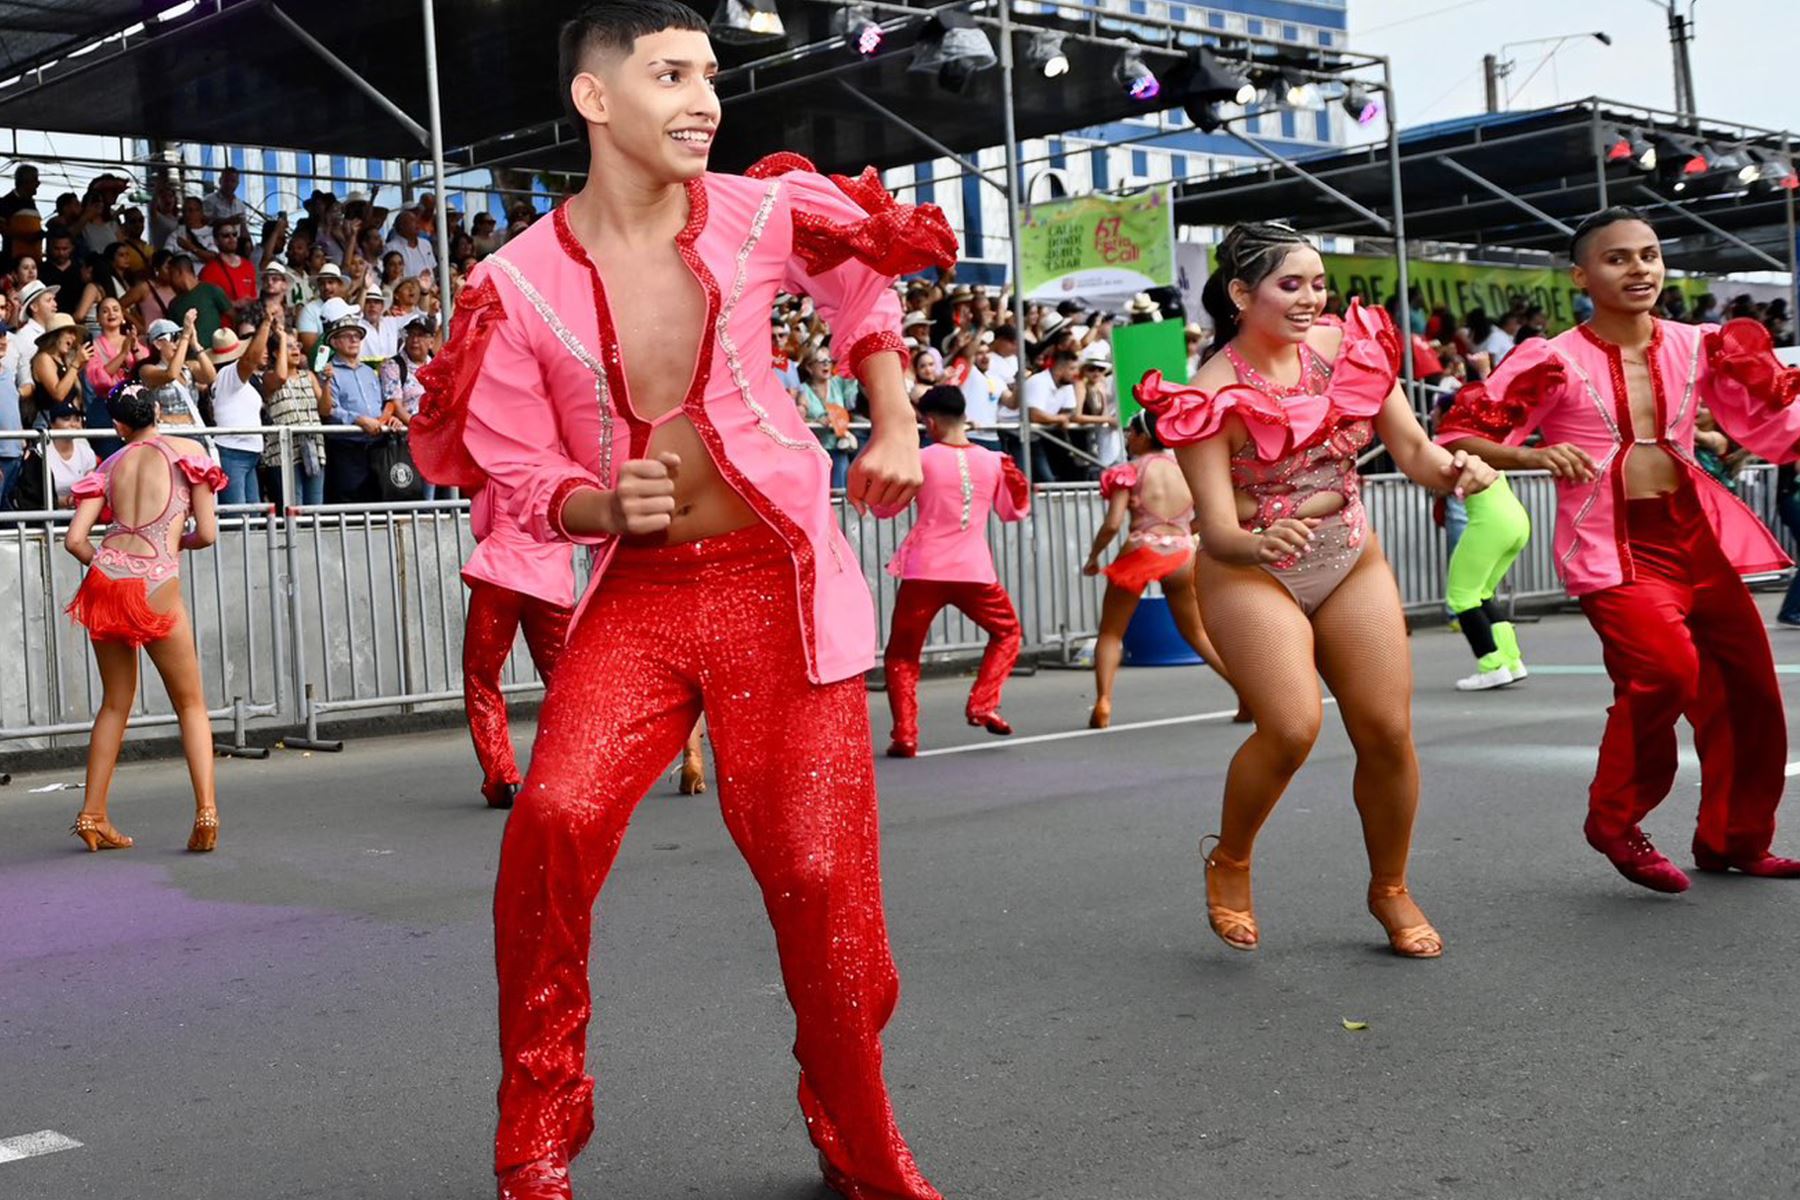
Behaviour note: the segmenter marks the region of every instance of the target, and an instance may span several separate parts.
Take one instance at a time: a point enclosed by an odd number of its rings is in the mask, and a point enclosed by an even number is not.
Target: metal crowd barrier
[[[304,507],[239,506],[221,509],[219,542],[209,550],[182,556],[183,586],[216,719],[257,724],[292,731],[290,745],[332,747],[320,738],[320,719],[353,712],[397,713],[424,706],[461,703],[461,637],[467,600],[459,569],[472,546],[466,500]],[[88,642],[61,612],[80,581],[81,568],[61,547],[69,510],[0,513],[0,745],[36,749],[86,734],[101,693]],[[1019,608],[1028,648],[1046,661],[1070,663],[1096,631],[1105,581],[1079,573],[1104,512],[1094,483],[1052,483],[1037,487],[1030,520],[1009,526],[994,520],[989,531],[1000,578]],[[1398,475],[1365,476],[1362,494],[1410,612],[1442,606],[1446,546],[1432,513],[1435,497]],[[1549,476],[1522,472],[1509,478],[1534,521],[1534,538],[1509,575],[1507,594],[1518,600],[1561,597],[1550,550],[1556,496]],[[897,582],[884,567],[910,526],[911,513],[889,521],[860,516],[839,496],[833,497],[839,522],[872,589],[883,635],[890,622]],[[986,635],[952,609],[936,620],[926,647],[930,654],[962,654],[980,649]],[[132,729],[140,731],[174,723],[158,679],[146,660]],[[1754,510],[1776,530],[1773,468],[1753,465],[1744,472],[1739,489]],[[517,695],[541,688],[521,640],[507,667],[504,690]],[[269,430],[285,449],[296,433],[343,430],[290,426]],[[585,582],[586,556],[577,555],[578,582]]]

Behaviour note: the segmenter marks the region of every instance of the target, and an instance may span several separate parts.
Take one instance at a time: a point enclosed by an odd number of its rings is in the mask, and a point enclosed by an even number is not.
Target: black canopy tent
[[[1407,202],[1407,232],[1411,238],[1472,247],[1561,251],[1572,227],[1585,215],[1612,203],[1649,208],[1668,237],[1665,253],[1670,264],[1687,269],[1795,271],[1794,189],[1779,185],[1775,163],[1791,177],[1795,141],[1788,133],[1689,117],[1595,98],[1528,112],[1491,114],[1410,130],[1399,138],[1398,165]],[[1222,224],[1248,213],[1282,217],[1308,232],[1382,236],[1385,232],[1317,186],[1319,181],[1368,206],[1379,205],[1395,163],[1388,146],[1377,145],[1306,158],[1301,164],[1313,180],[1263,165],[1184,185],[1177,193],[1176,218],[1186,224]],[[1666,133],[1697,152],[1711,153],[1714,165],[1685,177],[1668,161],[1650,170],[1638,165],[1637,152]],[[1765,159],[1772,165],[1768,177],[1746,184],[1734,175],[1741,166]],[[1664,142],[1666,159],[1675,144]]]

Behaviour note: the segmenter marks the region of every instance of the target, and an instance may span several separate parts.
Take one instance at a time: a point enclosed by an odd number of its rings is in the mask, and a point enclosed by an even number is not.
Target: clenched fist
[[[669,529],[675,509],[675,479],[680,467],[680,458],[677,454],[664,452],[651,459],[634,459],[623,464],[617,488],[605,494],[607,500],[603,522],[607,533],[631,536],[654,534]]]

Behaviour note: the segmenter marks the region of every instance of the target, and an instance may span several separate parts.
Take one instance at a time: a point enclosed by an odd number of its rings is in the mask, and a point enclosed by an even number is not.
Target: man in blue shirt
[[[384,404],[378,372],[360,360],[364,329],[354,315],[338,319],[325,328],[325,338],[332,351],[323,373],[329,386],[331,402],[329,423],[355,427],[358,432],[331,437],[327,457],[326,498],[327,503],[373,502],[381,499],[381,490],[371,455],[385,433],[399,426],[383,416]]]
[[[16,372],[10,368],[9,356],[12,338],[11,330],[4,320],[0,320],[0,432],[23,429],[19,390]],[[4,508],[22,463],[25,449],[25,441],[0,438],[0,508]]]

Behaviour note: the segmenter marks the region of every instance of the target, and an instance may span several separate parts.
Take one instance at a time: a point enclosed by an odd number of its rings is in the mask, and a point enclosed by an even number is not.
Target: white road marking
[[[0,1140],[0,1164],[81,1147],[83,1143],[53,1130],[41,1131]]]
[[[1800,775],[1800,762],[1790,762],[1786,767],[1785,774],[1790,777]]]
[[[1184,716],[1113,725],[1104,730],[1080,729],[1050,734],[1002,738],[969,744],[924,750],[918,753],[918,758],[1000,749],[1138,730],[1229,719],[1236,714],[1236,708]],[[1325,697],[1323,704],[1335,704],[1335,698]]]

